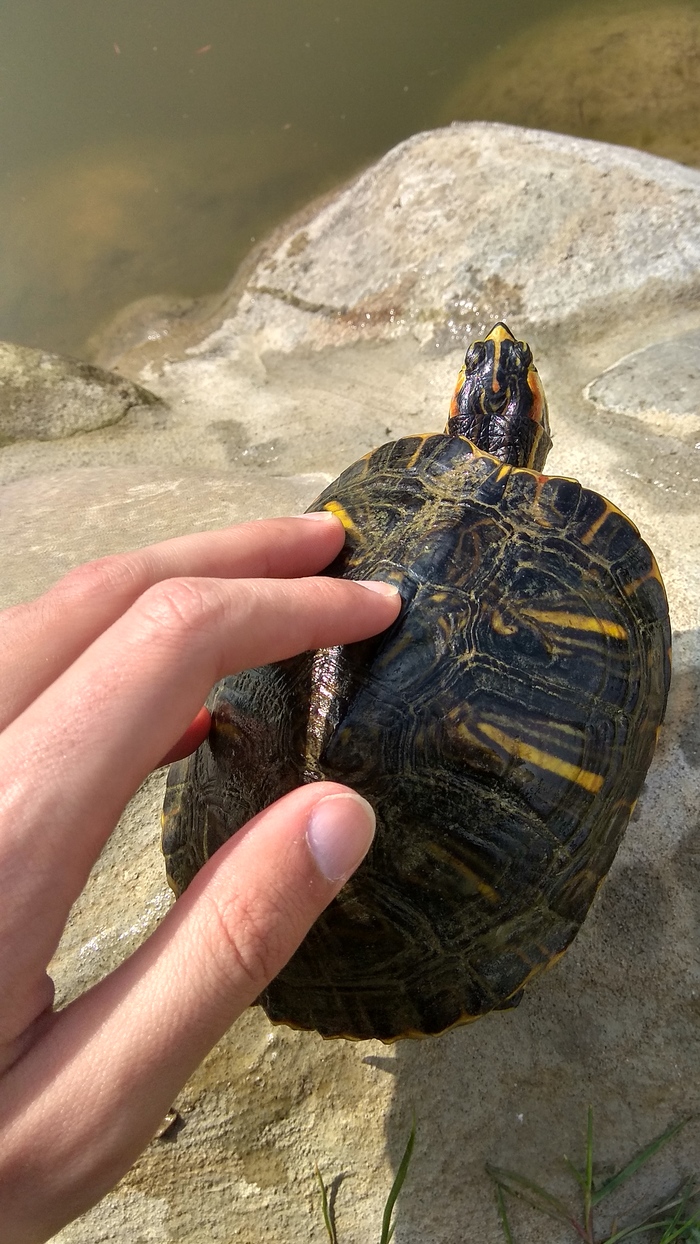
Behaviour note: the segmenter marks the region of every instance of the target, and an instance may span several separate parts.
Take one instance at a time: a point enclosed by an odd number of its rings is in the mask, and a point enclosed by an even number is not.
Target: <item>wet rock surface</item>
[[[700,332],[700,173],[630,151],[499,126],[472,125],[414,137],[328,202],[279,230],[221,300],[220,320],[177,355],[135,346],[117,362],[165,403],[133,412],[118,424],[61,440],[7,445],[0,454],[0,558],[6,602],[29,596],[77,561],[193,528],[302,508],[344,465],[384,439],[442,428],[466,339],[502,317],[531,342],[548,394],[555,443],[546,469],[580,479],[627,512],[655,551],[668,589],[675,640],[674,678],[660,747],[621,850],[578,939],[559,965],[529,989],[520,1007],[431,1041],[350,1044],[271,1027],[255,1008],[217,1046],[175,1103],[180,1121],[150,1147],[102,1205],[58,1235],[63,1244],[323,1240],[325,1235],[312,1168],[317,1161],[327,1181],[346,1173],[336,1202],[340,1240],[355,1244],[378,1238],[383,1203],[416,1109],[418,1136],[412,1173],[399,1205],[397,1241],[499,1244],[503,1238],[484,1165],[487,1160],[565,1189],[560,1155],[581,1161],[586,1105],[594,1105],[600,1166],[621,1164],[672,1120],[698,1111],[700,715],[700,439],[696,422],[693,343]],[[151,930],[170,901],[157,846],[162,772],[140,791],[106,848],[74,913],[53,968],[62,1001],[107,971]],[[700,1167],[700,1129],[692,1124],[648,1171],[643,1192],[649,1202]],[[544,1222],[524,1212],[513,1219],[518,1244],[541,1242]],[[563,1244],[568,1232],[548,1222],[547,1240]]]

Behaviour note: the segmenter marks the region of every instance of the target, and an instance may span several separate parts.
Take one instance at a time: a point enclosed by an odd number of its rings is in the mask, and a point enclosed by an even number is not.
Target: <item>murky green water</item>
[[[700,164],[700,3],[696,0],[575,5],[552,0],[225,0],[1,0],[0,13],[0,337],[80,353],[94,330],[126,302],[154,293],[199,295],[222,287],[254,240],[303,201],[335,184],[412,132],[459,117],[483,117],[539,125],[638,145]]]

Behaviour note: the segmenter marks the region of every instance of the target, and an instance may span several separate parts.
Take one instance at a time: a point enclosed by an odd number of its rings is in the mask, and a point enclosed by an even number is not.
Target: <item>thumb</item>
[[[200,1021],[204,1009],[209,1010],[223,1030],[232,1023],[231,1008],[238,1014],[251,1003],[293,954],[316,919],[363,859],[372,842],[376,820],[371,806],[355,792],[334,783],[315,783],[297,789],[255,817],[219,851],[197,875],[171,914],[182,922],[177,933],[189,977],[197,976],[197,1013]],[[219,1018],[217,999],[221,990],[226,1000]],[[193,970],[193,952],[199,965]]]
[[[19,1215],[29,1214],[33,1224],[16,1222],[15,1240],[44,1239],[97,1201],[125,1172],[151,1138],[185,1080],[228,1027],[248,1007],[292,955],[318,916],[364,857],[373,839],[375,819],[370,805],[356,793],[330,782],[300,787],[255,817],[210,859],[147,942],[105,980],[57,1015],[19,1062],[4,1077],[0,1103],[8,1114],[12,1171],[0,1160],[0,1191],[6,1179]],[[51,1119],[60,1120],[60,1128],[46,1126]]]

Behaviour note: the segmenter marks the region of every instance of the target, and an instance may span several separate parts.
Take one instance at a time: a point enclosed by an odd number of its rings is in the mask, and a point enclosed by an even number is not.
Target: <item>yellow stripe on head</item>
[[[493,374],[492,385],[494,392],[498,392],[500,388],[500,384],[497,377],[500,363],[501,348],[504,341],[514,341],[515,339],[510,331],[504,323],[498,322],[487,335],[484,340],[493,342],[494,346]]]
[[[515,338],[504,322],[497,322],[484,339],[486,341],[492,341],[499,349],[504,340],[515,341]]]
[[[530,420],[538,425],[546,425],[547,405],[543,387],[537,369],[534,364],[531,364],[528,373],[528,386],[533,396],[533,400],[529,415]]]

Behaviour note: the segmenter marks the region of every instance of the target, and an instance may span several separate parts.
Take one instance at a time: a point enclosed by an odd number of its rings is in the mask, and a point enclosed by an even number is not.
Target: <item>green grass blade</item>
[[[631,1239],[635,1236],[643,1233],[645,1234],[652,1230],[669,1227],[669,1219],[663,1219],[659,1220],[652,1220],[624,1228],[610,1236],[602,1244],[616,1244],[620,1241]],[[665,1244],[669,1244],[669,1242],[664,1234],[663,1240]]]
[[[487,1172],[497,1185],[501,1185],[504,1190],[527,1201],[527,1203],[556,1220],[571,1224],[571,1215],[566,1205],[538,1184],[514,1172],[486,1164]]]
[[[320,1187],[322,1203],[322,1212],[330,1244],[338,1244],[337,1235],[334,1221],[330,1211],[327,1189],[318,1166],[316,1166],[315,1173]]]
[[[687,1184],[676,1199],[657,1207],[652,1212],[653,1218],[623,1229],[611,1235],[603,1244],[615,1244],[619,1241],[630,1239],[636,1235],[659,1229],[663,1232],[657,1244],[682,1244],[700,1244],[700,1214],[697,1209],[688,1216],[691,1201],[696,1201],[698,1193],[693,1183]],[[676,1208],[672,1217],[660,1217],[668,1211]]]
[[[563,1161],[568,1171],[575,1179],[581,1189],[585,1191],[585,1173],[580,1172],[576,1166],[572,1163],[568,1157],[564,1156]]]
[[[700,1240],[700,1218],[695,1213],[691,1218],[679,1223],[666,1219],[655,1219],[643,1222],[623,1229],[607,1238],[604,1244],[616,1244],[620,1241],[630,1239],[636,1235],[645,1234],[652,1230],[663,1229],[663,1233],[657,1244],[671,1244],[675,1241],[688,1241],[694,1244],[695,1239]]]
[[[505,1238],[506,1244],[514,1244],[514,1240],[512,1234],[508,1218],[502,1184],[496,1183],[496,1194],[497,1206],[499,1217]]]
[[[607,1180],[598,1188],[592,1191],[591,1204],[594,1208],[607,1196],[613,1192],[630,1178],[686,1125],[689,1120],[685,1119],[678,1123],[673,1125],[651,1142],[621,1170]]]
[[[693,1217],[680,1225],[675,1229],[671,1231],[665,1231],[659,1243],[660,1244],[673,1244],[674,1241],[693,1242],[700,1240],[700,1220],[697,1215],[693,1215]]]
[[[692,1185],[688,1185],[684,1191],[673,1219],[664,1232],[659,1244],[673,1244],[673,1241],[683,1241],[687,1244],[696,1244],[696,1241],[700,1241],[700,1214],[697,1209],[687,1217],[687,1211],[691,1202],[696,1200],[697,1194]]]
[[[392,1215],[395,1204],[407,1175],[415,1141],[416,1125],[414,1118],[407,1144],[386,1202],[382,1222],[380,1244],[389,1244],[393,1234]]]
[[[677,1229],[684,1230],[692,1225],[694,1214],[688,1218],[687,1213],[691,1201],[696,1199],[697,1194],[692,1179],[680,1190],[680,1194],[673,1200],[662,1205],[654,1213],[660,1215],[675,1208],[675,1212],[670,1220],[669,1225],[665,1232],[665,1237],[671,1239],[676,1238]]]

